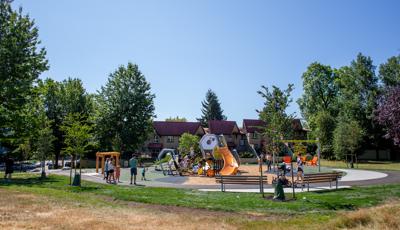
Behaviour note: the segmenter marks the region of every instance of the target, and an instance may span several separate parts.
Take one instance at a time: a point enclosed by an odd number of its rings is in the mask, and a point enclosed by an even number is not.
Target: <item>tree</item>
[[[293,89],[293,84],[289,84],[287,90],[282,90],[276,86],[272,86],[272,91],[266,87],[262,85],[262,91],[258,91],[258,94],[262,96],[265,101],[264,103],[264,107],[261,111],[257,111],[259,114],[260,119],[264,121],[266,125],[263,129],[263,135],[266,139],[266,151],[274,154],[280,152],[280,140],[285,139],[290,139],[292,132],[292,122],[294,118],[294,114],[287,114],[286,110],[291,102],[292,102],[291,93]]]
[[[394,144],[400,146],[400,85],[389,90],[387,94],[385,95],[379,100],[379,104],[377,110],[377,116],[376,118],[378,122],[386,128],[386,133],[385,137],[388,138],[393,139]]]
[[[336,126],[336,119],[329,112],[325,111],[321,111],[316,114],[314,121],[315,123],[315,128],[314,132],[317,137],[319,138],[321,145],[321,155],[326,158],[332,158],[333,152],[333,132]]]
[[[378,157],[379,153],[380,143],[382,142],[382,138],[380,134],[382,131],[380,127],[375,124],[374,113],[377,103],[377,98],[379,94],[378,79],[375,73],[375,67],[371,58],[363,55],[359,53],[354,61],[351,62],[350,66],[343,67],[337,70],[339,91],[339,98],[338,98],[340,110],[340,117],[346,117],[346,119],[357,121],[364,133],[362,148],[366,148],[368,146],[374,146]]]
[[[355,121],[341,118],[334,132],[334,139],[333,143],[334,147],[334,151],[337,159],[344,159],[348,155],[354,156],[359,148],[362,141],[363,135],[363,131],[359,124]],[[352,156],[351,158],[352,162],[354,161]]]
[[[394,56],[388,59],[386,63],[381,64],[379,67],[379,76],[384,85],[384,86],[389,87],[400,85],[400,55],[398,56]]]
[[[35,157],[41,161],[42,170],[41,177],[44,178],[46,177],[45,168],[45,162],[48,158],[53,153],[54,149],[54,145],[53,143],[56,139],[57,138],[53,135],[53,131],[51,128],[51,121],[43,114],[40,119],[41,123],[41,126],[39,130],[38,129],[36,144],[36,152]]]
[[[308,121],[313,121],[314,116],[320,111],[324,111],[332,115],[332,116],[336,116],[337,112],[337,97],[338,90],[337,86],[335,82],[337,77],[334,73],[330,66],[324,65],[317,62],[314,62],[308,66],[307,71],[302,75],[303,83],[303,90],[304,92],[302,96],[298,101],[300,108],[304,118]]]
[[[206,94],[206,98],[205,99],[202,103],[202,114],[201,118],[196,119],[201,123],[203,127],[208,127],[208,121],[213,120],[226,120],[227,118],[223,113],[219,100],[216,94],[210,89],[209,89]]]
[[[58,82],[51,79],[46,79],[45,81],[38,83],[40,88],[47,117],[52,121],[52,125],[53,135],[58,139],[54,142],[55,146],[54,152],[55,162],[55,167],[58,168],[58,161],[62,152],[62,149],[64,145],[64,134],[61,130],[60,127],[68,114],[73,114],[77,113],[81,115],[83,119],[87,120],[93,112],[93,99],[86,91],[81,80],[76,78],[69,78],[61,82]]]
[[[45,49],[39,47],[40,43],[38,36],[38,30],[29,16],[22,14],[22,8],[15,12],[11,7],[11,1],[4,0],[0,0],[0,127],[0,140],[3,142],[10,140],[15,140],[22,136],[26,135],[25,131],[26,119],[25,106],[32,96],[33,83],[37,80],[40,74],[48,69],[48,64],[45,57],[46,53]],[[24,143],[27,138],[22,138],[14,144]]]
[[[187,122],[187,119],[183,117],[175,116],[177,117],[170,117],[165,119],[165,121],[181,122]]]
[[[64,151],[72,156],[71,166],[70,181],[71,185],[72,170],[72,166],[75,166],[75,177],[76,175],[76,161],[78,157],[81,163],[82,158],[90,146],[94,145],[93,144],[92,125],[88,124],[84,116],[78,113],[72,114],[72,113],[67,115],[60,128],[65,134],[64,138],[65,146]],[[80,187],[81,165],[79,163],[79,170],[80,170],[78,178],[79,178],[79,185]],[[75,164],[72,163],[75,162]]]
[[[122,154],[125,150],[134,151],[147,139],[148,135],[152,130],[152,119],[154,116],[154,109],[153,100],[156,96],[150,92],[151,88],[149,83],[148,83],[136,64],[128,63],[127,67],[121,66],[114,72],[110,74],[106,86],[101,88],[97,101],[100,113],[98,115],[96,128],[99,132],[99,135],[101,139],[102,147],[111,150],[114,140],[118,140]]]
[[[199,144],[200,139],[197,135],[193,135],[189,133],[184,133],[179,139],[179,144],[178,149],[181,154],[186,155],[190,152],[192,148],[195,153],[200,153]]]

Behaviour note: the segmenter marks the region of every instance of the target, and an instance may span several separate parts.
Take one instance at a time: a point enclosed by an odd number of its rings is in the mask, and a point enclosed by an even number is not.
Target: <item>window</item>
[[[158,135],[154,135],[154,143],[159,143],[159,139]]]
[[[242,138],[239,142],[240,147],[241,146],[244,146],[245,144],[245,140],[243,139]]]
[[[258,135],[255,131],[253,134],[252,132],[252,139],[258,139]]]
[[[167,136],[167,143],[173,143],[174,141],[174,136]]]

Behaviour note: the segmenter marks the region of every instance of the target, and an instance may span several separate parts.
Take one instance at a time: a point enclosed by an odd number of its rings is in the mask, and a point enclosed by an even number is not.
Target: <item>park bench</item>
[[[309,191],[309,185],[313,183],[318,183],[329,182],[330,184],[330,189],[332,186],[332,182],[335,182],[336,184],[336,190],[338,187],[338,181],[342,176],[342,172],[328,172],[326,173],[319,173],[305,174],[304,177],[304,183],[307,184],[307,191]]]
[[[268,180],[267,176],[262,176],[264,177],[258,176],[227,176],[217,175],[216,178],[216,182],[221,184],[221,191],[225,193],[225,185],[228,184],[232,184],[251,185],[259,185],[260,189],[260,193],[264,194],[264,184],[268,184]]]

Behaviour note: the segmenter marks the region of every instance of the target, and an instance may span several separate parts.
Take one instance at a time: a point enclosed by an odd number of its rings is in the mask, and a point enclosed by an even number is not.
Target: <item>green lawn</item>
[[[399,171],[400,169],[400,162],[380,161],[370,161],[366,162],[363,162],[358,164],[358,169],[377,170],[392,170]],[[335,168],[347,168],[346,162],[342,161],[332,161],[321,159],[321,166]],[[354,165],[356,168],[357,164]]]
[[[69,180],[68,177],[52,175],[43,181],[38,179],[38,175],[32,174],[15,174],[13,182],[8,183],[1,179],[0,187],[53,196],[69,197],[75,199],[75,195],[84,195],[84,197],[107,196],[116,200],[137,202],[155,204],[180,206],[185,207],[246,213],[251,212],[264,213],[275,212],[273,213],[324,212],[329,212],[333,210],[351,210],[359,208],[372,206],[382,202],[389,197],[400,198],[400,184],[374,186],[366,187],[356,187],[349,189],[343,189],[335,191],[302,193],[297,195],[298,199],[296,201],[284,202],[277,202],[266,199],[262,199],[259,194],[247,193],[202,192],[197,190],[184,189],[144,187],[139,186],[135,187],[129,187],[94,183],[84,181],[82,188],[76,187],[71,187],[67,185]],[[290,198],[290,193],[286,195]]]

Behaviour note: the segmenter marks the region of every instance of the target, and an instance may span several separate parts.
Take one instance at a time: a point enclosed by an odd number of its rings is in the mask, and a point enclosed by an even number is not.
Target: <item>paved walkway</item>
[[[346,175],[340,180],[339,184],[341,188],[346,188],[352,186],[360,186],[381,184],[394,183],[400,183],[400,171],[379,172],[366,170],[350,169],[336,169],[334,170],[346,172]],[[185,188],[190,189],[198,189],[204,191],[220,191],[220,184],[210,184],[206,185],[202,184],[185,184],[189,177],[171,176],[165,176],[160,172],[152,169],[147,172],[146,177],[150,180],[142,181],[138,180],[137,184],[140,186],[159,187]],[[258,185],[227,185],[227,191],[238,192],[259,192]],[[100,183],[106,183],[100,174],[95,173],[93,169],[85,170],[81,179]],[[122,183],[118,183],[119,185],[134,186],[129,184],[129,169],[122,169],[121,175],[122,175],[121,179]],[[323,184],[314,184],[310,190],[315,191],[330,188]],[[69,171],[61,170],[50,170],[51,173],[69,176]],[[264,190],[268,193],[273,191],[272,185],[266,185]],[[138,175],[138,179],[140,179],[140,175]],[[301,191],[300,187],[298,190]]]

